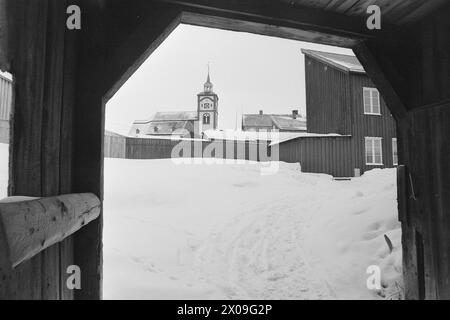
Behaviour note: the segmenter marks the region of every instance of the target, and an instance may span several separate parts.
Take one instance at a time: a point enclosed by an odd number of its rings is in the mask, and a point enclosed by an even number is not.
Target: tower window
[[[206,114],[203,114],[203,124],[210,124],[210,115],[208,113],[204,113]]]

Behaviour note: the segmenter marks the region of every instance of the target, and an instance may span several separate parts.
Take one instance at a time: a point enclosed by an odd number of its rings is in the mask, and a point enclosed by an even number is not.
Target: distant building
[[[132,136],[148,135],[159,136],[167,136],[178,135],[183,137],[188,136],[195,136],[195,127],[197,126],[198,118],[197,112],[187,111],[183,111],[179,112],[156,112],[150,119],[142,121],[138,120],[134,122],[129,135]]]
[[[306,119],[300,116],[299,115],[298,110],[293,110],[291,114],[265,114],[261,111],[257,114],[244,114],[242,117],[242,131],[270,131],[277,130],[281,132],[307,132]]]
[[[136,120],[131,127],[129,134],[131,136],[160,136],[197,137],[201,137],[204,131],[209,130],[216,130],[218,125],[218,95],[213,92],[213,85],[210,79],[210,75],[208,70],[207,80],[204,85],[204,90],[197,95],[197,110],[195,111],[156,112],[150,119],[144,120]]]

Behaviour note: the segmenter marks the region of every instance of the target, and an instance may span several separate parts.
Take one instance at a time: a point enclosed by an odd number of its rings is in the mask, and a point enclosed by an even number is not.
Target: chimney
[[[298,110],[292,110],[292,118],[295,119],[298,117]]]
[[[263,115],[263,110],[260,110],[259,113],[259,115]]]

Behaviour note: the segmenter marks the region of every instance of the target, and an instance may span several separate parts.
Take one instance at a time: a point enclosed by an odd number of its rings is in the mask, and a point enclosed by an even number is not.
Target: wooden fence
[[[182,140],[139,138],[107,135],[105,139],[105,157],[133,159],[165,159],[181,157],[196,158],[208,157],[216,158],[261,161],[277,160],[292,163],[300,163],[303,172],[324,173],[339,177],[349,177],[354,176],[354,169],[356,165],[353,160],[353,147],[351,137],[346,136],[338,137],[304,137],[295,139],[270,147],[267,141],[205,140]]]
[[[260,161],[268,160],[270,150],[266,141],[245,141],[213,140],[209,141],[201,140],[181,140],[159,139],[137,138],[130,138],[126,137],[126,159],[162,159],[182,157],[193,157],[198,158],[207,157],[229,159],[236,159]]]
[[[105,131],[104,142],[104,156],[108,158],[125,158],[126,156],[126,137],[109,131]]]

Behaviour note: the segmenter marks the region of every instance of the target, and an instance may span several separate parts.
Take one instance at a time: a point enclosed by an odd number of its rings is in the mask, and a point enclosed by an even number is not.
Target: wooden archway
[[[14,74],[16,81],[10,178],[10,194],[43,197],[67,193],[90,192],[102,199],[104,111],[105,103],[178,24],[185,23],[348,47],[353,49],[379,90],[398,123],[400,165],[405,165],[399,180],[399,207],[403,230],[404,271],[407,298],[450,299],[450,187],[446,178],[450,176],[450,53],[450,6],[444,1],[374,1],[381,6],[384,20],[382,30],[367,30],[365,9],[372,0],[319,0],[313,8],[310,1],[168,0],[136,0],[132,1],[108,0],[0,0],[0,68]],[[101,299],[102,257],[102,215],[81,230],[23,262],[0,281],[0,298]],[[74,292],[64,288],[64,267],[72,262],[83,269],[82,289]],[[66,9],[69,4],[78,4],[82,11],[82,30],[65,29]]]

